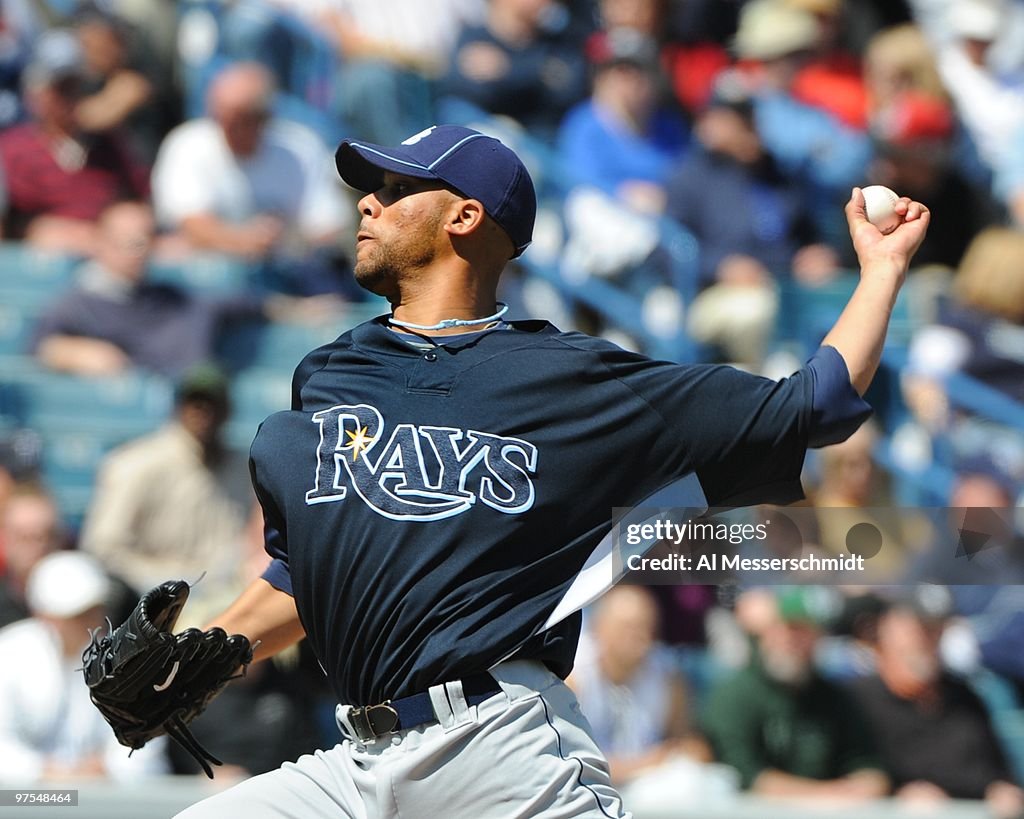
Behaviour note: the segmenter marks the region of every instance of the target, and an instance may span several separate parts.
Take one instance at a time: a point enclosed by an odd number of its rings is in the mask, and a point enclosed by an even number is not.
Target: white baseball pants
[[[257,776],[184,810],[177,819],[221,819],[228,816],[249,819],[312,819],[316,817],[345,817],[349,819],[577,819],[630,819],[609,779],[607,763],[590,736],[589,727],[571,690],[540,663],[512,660],[490,670],[503,691],[475,706],[467,706],[459,682],[431,687],[429,695],[440,722],[389,734],[367,743],[347,738],[330,750],[307,755],[272,772]],[[338,721],[344,735],[345,706],[338,706]]]

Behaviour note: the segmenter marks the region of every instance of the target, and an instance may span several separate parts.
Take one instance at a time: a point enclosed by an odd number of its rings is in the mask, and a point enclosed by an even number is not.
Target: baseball
[[[884,234],[891,233],[902,221],[901,217],[895,212],[894,207],[899,198],[895,192],[883,185],[872,185],[861,189],[865,200],[866,218]]]

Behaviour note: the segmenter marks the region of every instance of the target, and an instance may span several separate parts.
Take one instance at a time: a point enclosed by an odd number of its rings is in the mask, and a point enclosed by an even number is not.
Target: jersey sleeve
[[[607,344],[594,345],[606,367],[653,411],[655,420],[662,428],[660,439],[672,442],[665,455],[680,472],[696,472],[710,506],[739,506],[760,503],[789,503],[804,497],[799,478],[810,435],[813,412],[813,378],[806,367],[780,382],[753,375],[728,366],[708,365],[687,366],[650,360]]]
[[[262,425],[254,440],[249,461],[250,474],[257,499],[262,508],[264,523],[264,548],[273,560],[260,576],[276,589],[290,595],[293,593],[283,515],[269,492],[261,483],[259,476],[257,450]]]
[[[807,370],[813,382],[813,399],[809,438],[809,447],[821,447],[845,441],[872,414],[872,409],[856,391],[851,382],[847,365],[840,353],[834,347],[824,346],[819,348],[807,363]]]

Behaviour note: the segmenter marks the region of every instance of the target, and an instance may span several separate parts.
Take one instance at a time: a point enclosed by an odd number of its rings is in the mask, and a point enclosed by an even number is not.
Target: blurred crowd
[[[538,182],[542,208],[534,247],[510,267],[504,294],[514,318],[534,314],[681,360],[731,363],[774,377],[789,374],[820,338],[805,306],[841,302],[856,268],[842,210],[852,187],[879,183],[929,205],[933,223],[907,283],[903,318],[873,400],[878,418],[849,441],[808,456],[805,485],[821,516],[822,545],[842,539],[856,510],[871,509],[887,541],[909,545],[882,573],[888,582],[926,582],[929,590],[620,587],[589,613],[573,683],[621,784],[637,796],[736,791],[814,798],[985,799],[999,816],[1021,815],[1024,744],[994,723],[1024,708],[1023,596],[1009,583],[1024,583],[1024,545],[1012,513],[988,565],[931,563],[909,504],[1014,510],[1024,491],[1024,8],[1022,0],[229,0],[8,0],[0,5],[0,229],[4,246],[67,261],[73,274],[31,310],[22,348],[0,350],[0,391],[14,372],[91,380],[100,392],[133,372],[162,380],[174,396],[158,428],[128,433],[98,454],[87,509],[66,509],[45,453],[59,444],[0,403],[0,742],[9,777],[26,780],[192,770],[187,758],[162,745],[124,760],[73,674],[89,630],[122,618],[142,590],[172,576],[198,581],[182,625],[198,625],[262,570],[261,522],[248,480],[245,452],[225,438],[239,373],[220,356],[239,326],[344,328],[366,299],[350,281],[355,199],[337,178],[331,152],[341,136],[394,144],[438,122],[459,122],[497,134],[523,152]],[[331,710],[314,660],[303,651],[252,673],[211,706],[196,731],[243,776],[333,740]],[[0,265],[0,294],[27,289],[26,272]],[[228,287],[201,280],[212,270],[242,270]],[[653,345],[665,337],[686,339],[677,349]]]
[[[979,686],[977,668],[968,669],[973,624],[954,613],[954,602],[942,587],[889,589],[880,594],[863,588],[780,586],[737,590],[707,589],[703,599],[704,645],[668,642],[670,618],[680,615],[677,588],[618,585],[588,612],[587,628],[570,681],[610,761],[612,775],[635,810],[675,804],[695,804],[718,808],[739,789],[762,798],[787,799],[796,811],[826,805],[845,809],[887,798],[921,809],[950,800],[983,800],[994,817],[1024,816],[1024,793],[1019,786],[1020,761],[1007,746],[996,701],[1012,694],[998,686]]]

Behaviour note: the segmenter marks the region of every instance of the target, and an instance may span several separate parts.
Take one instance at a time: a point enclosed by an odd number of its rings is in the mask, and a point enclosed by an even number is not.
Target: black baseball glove
[[[242,676],[252,659],[252,646],[244,635],[229,635],[220,627],[204,631],[192,627],[178,634],[171,633],[189,594],[189,584],[184,581],[168,581],[147,592],[141,599],[125,623],[101,637],[96,631],[83,655],[83,672],[93,702],[113,729],[118,742],[134,750],[143,747],[150,739],[165,734],[173,738],[197,760],[211,779],[213,774],[210,764],[223,764],[199,744],[187,727],[230,680]]]

